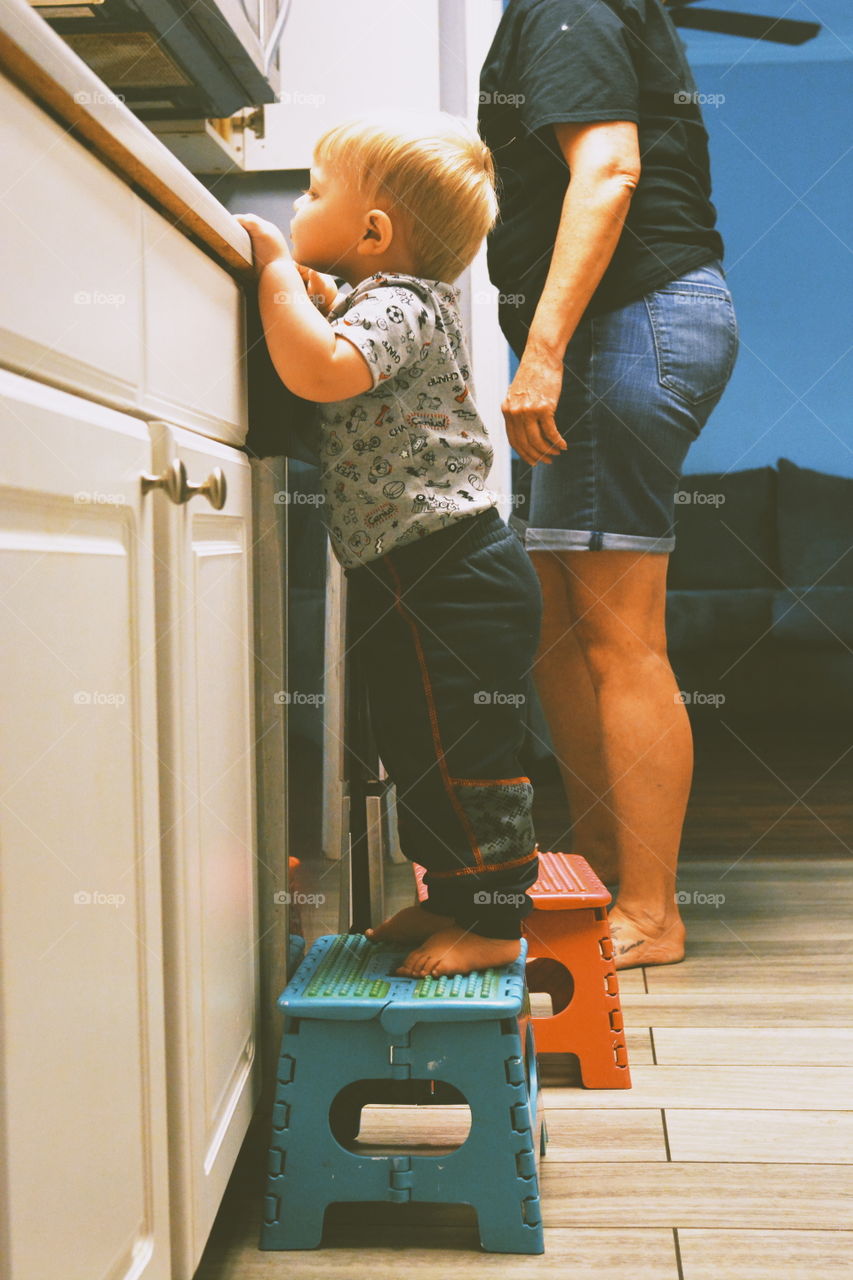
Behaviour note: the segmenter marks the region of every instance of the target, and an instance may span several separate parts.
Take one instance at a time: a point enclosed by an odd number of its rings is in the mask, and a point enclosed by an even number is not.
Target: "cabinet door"
[[[0,415],[4,439],[0,473],[0,597],[3,601],[0,742],[4,802],[0,810],[0,955],[3,989],[0,1017],[3,1087],[0,1097],[1,1247],[10,1280],[115,1280],[120,1277],[170,1278],[161,901],[159,854],[153,555],[150,501],[141,498],[140,474],[151,467],[147,424],[58,390],[0,370]]]
[[[202,1252],[259,1095],[258,1030],[258,945],[256,884],[253,618],[252,614],[251,468],[241,452],[169,425],[151,422],[155,473],[162,474],[177,459],[185,463],[189,484],[200,484],[221,467],[227,486],[225,506],[217,511],[202,493],[181,504],[161,490],[154,491],[161,794],[161,842],[164,880],[167,1040],[174,1280],[190,1280]]]
[[[17,86],[0,74],[0,149],[5,177],[0,212],[0,240],[3,244],[3,286],[0,290],[0,361],[26,375],[54,383],[76,394],[106,400],[122,409],[135,407],[143,374],[143,328],[142,203],[130,187]]]
[[[140,403],[147,417],[165,419],[174,424],[231,445],[242,445],[248,426],[245,323],[245,297],[239,285],[203,251],[153,209],[141,205],[144,244],[145,318],[144,322],[145,372]]]

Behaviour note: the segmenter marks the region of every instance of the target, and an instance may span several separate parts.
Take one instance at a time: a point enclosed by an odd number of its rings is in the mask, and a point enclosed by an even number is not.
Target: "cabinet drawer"
[[[142,369],[142,278],[140,201],[122,181],[10,81],[0,75],[0,136],[5,178],[0,206],[0,240],[11,249],[4,256],[3,287],[0,291],[0,361],[21,373],[126,407],[134,405]]]
[[[244,297],[237,283],[188,238],[149,206],[143,206],[145,317],[144,323],[145,365],[141,404],[143,412],[232,445],[243,445],[247,427]]]

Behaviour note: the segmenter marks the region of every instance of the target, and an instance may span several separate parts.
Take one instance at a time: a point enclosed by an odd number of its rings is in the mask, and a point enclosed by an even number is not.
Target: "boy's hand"
[[[318,272],[300,263],[295,263],[296,267],[303,279],[309,298],[324,316],[328,314],[329,310],[339,291],[333,276]]]
[[[290,250],[279,228],[272,223],[253,214],[237,214],[236,219],[250,235],[252,242],[253,258],[256,275],[260,275],[261,271],[270,263],[282,258],[292,261]]]

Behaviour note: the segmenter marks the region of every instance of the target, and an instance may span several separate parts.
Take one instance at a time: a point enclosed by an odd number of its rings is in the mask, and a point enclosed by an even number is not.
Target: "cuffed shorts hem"
[[[658,537],[584,530],[536,528],[525,529],[524,546],[527,551],[604,550],[634,550],[658,553],[671,553],[675,546],[675,536]]]

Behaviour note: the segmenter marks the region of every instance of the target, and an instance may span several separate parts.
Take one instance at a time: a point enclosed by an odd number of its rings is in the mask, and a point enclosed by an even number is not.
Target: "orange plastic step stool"
[[[554,1014],[532,1019],[537,1052],[572,1053],[578,1057],[583,1085],[588,1088],[631,1088],[631,1082],[617,977],[606,909],[612,897],[582,855],[540,851],[540,875],[528,892],[536,906],[522,921],[523,934],[528,940],[527,983],[530,992],[545,991],[551,994]],[[427,897],[423,866],[413,863],[419,901]]]

